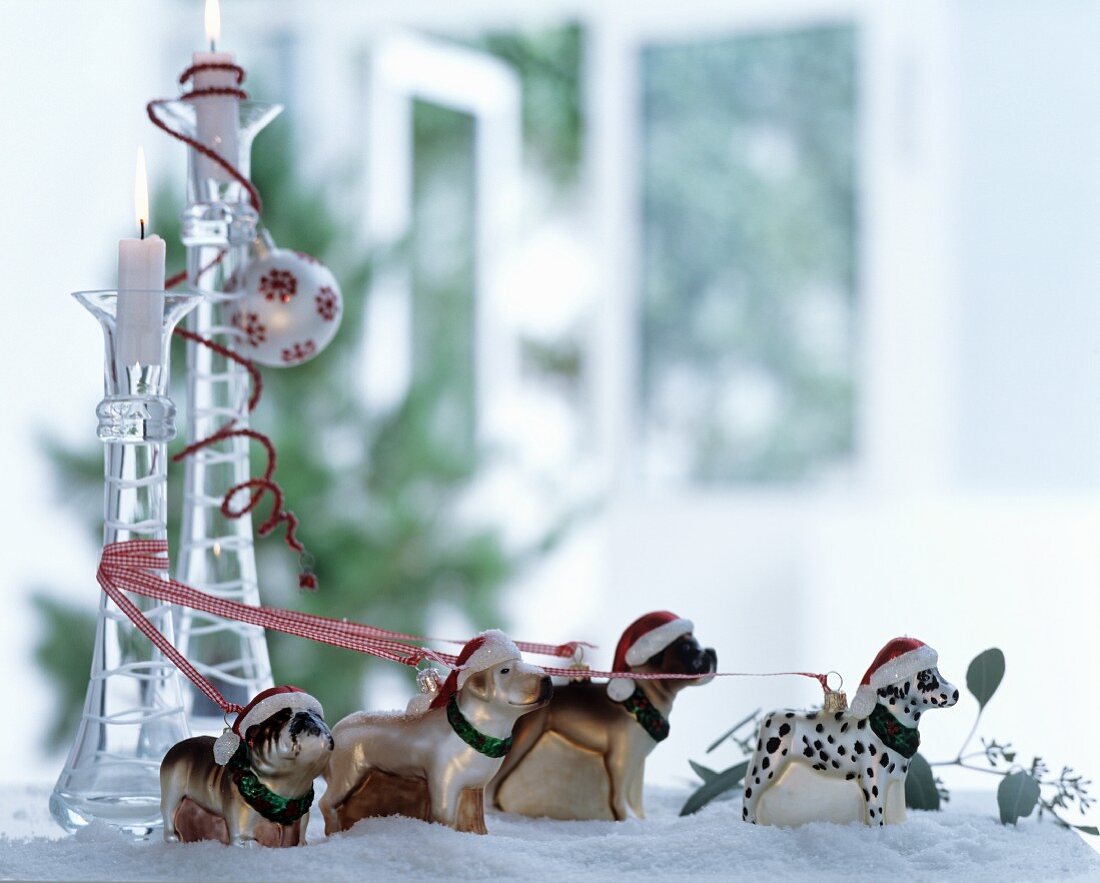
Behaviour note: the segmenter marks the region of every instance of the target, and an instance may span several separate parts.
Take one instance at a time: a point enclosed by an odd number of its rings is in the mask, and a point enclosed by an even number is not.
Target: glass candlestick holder
[[[141,838],[160,825],[159,765],[168,748],[189,735],[183,704],[181,677],[171,662],[164,658],[105,594],[100,594],[93,657],[82,717],[64,767],[50,799],[51,814],[63,828],[72,831],[98,819]],[[167,442],[175,437],[175,408],[168,396],[169,338],[177,322],[202,299],[200,295],[126,291],[125,298],[148,296],[163,304],[158,362],[126,364],[119,343],[118,292],[97,290],[73,295],[100,321],[105,338],[104,397],[97,408],[97,435],[104,443],[104,545],[134,539],[166,539]],[[170,642],[174,639],[171,606],[132,595],[131,599]],[[157,353],[156,345],[142,351]]]
[[[188,286],[204,295],[203,303],[187,318],[188,329],[231,350],[238,350],[241,342],[239,303],[244,293],[238,285],[251,258],[249,249],[257,236],[259,218],[245,188],[198,151],[188,149],[188,203],[181,216],[181,238],[187,249]],[[260,599],[251,517],[228,519],[219,508],[226,491],[252,478],[249,439],[234,436],[202,448],[185,460],[184,494],[176,570],[178,580],[213,595],[258,607]],[[273,683],[266,636],[261,628],[186,609],[176,610],[178,645],[192,663],[230,701],[243,704]],[[239,430],[249,427],[250,376],[241,365],[201,344],[187,342],[186,443],[190,444],[208,438],[231,421]],[[236,155],[226,157],[243,176],[249,177],[253,139],[283,109],[278,105],[224,98],[237,106]],[[198,103],[212,99],[159,102],[154,109],[171,128],[213,150],[223,146],[211,142],[200,125]],[[193,734],[218,735],[225,725],[220,710],[198,690],[185,684],[184,701]]]

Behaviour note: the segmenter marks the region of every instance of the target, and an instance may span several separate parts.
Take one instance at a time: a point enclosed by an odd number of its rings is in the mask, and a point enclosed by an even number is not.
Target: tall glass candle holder
[[[98,608],[93,657],[82,717],[65,765],[50,799],[51,814],[62,827],[73,831],[97,819],[141,837],[160,826],[159,764],[168,748],[188,735],[179,672],[103,593]],[[168,340],[177,322],[201,300],[200,295],[133,292],[127,295],[158,295],[164,299],[159,362],[125,364],[120,357],[117,329],[118,292],[100,291],[73,295],[100,320],[105,339],[105,396],[96,409],[99,420],[97,434],[104,444],[104,545],[134,539],[166,539],[167,442],[175,437],[175,408],[168,395]],[[171,606],[135,596],[130,598],[171,642],[173,626]]]
[[[237,289],[257,234],[258,215],[241,183],[217,172],[210,160],[192,149],[188,150],[188,203],[182,215],[181,239],[187,248],[188,286],[204,295],[204,301],[187,320],[188,329],[235,351],[242,337],[234,322],[242,292]],[[251,477],[249,442],[245,437],[233,437],[202,449],[186,459],[184,499],[176,572],[179,580],[210,594],[252,605],[260,603],[251,518],[228,519],[219,511],[226,491]],[[178,642],[192,663],[231,701],[242,705],[273,682],[264,630],[184,608],[178,612]],[[208,438],[231,421],[240,430],[249,426],[250,377],[240,365],[199,344],[187,342],[187,444]],[[237,156],[226,157],[244,177],[249,176],[252,140],[282,109],[277,105],[227,98],[238,105]],[[225,726],[221,711],[190,685],[184,692],[189,722],[194,734],[218,735]],[[175,131],[202,142],[195,101],[181,100],[158,104],[155,110]]]

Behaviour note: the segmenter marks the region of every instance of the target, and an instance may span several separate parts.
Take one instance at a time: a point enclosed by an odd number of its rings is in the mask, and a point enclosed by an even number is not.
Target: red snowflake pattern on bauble
[[[327,321],[331,321],[335,319],[339,307],[337,294],[331,286],[323,286],[316,296],[316,302],[317,310],[320,316]]]
[[[297,294],[297,280],[293,273],[283,269],[272,268],[260,278],[259,285],[260,293],[269,301],[279,300],[283,303],[287,303]]]
[[[320,354],[332,340],[340,326],[344,312],[339,284],[329,269],[316,260],[297,252],[276,248],[269,240],[264,247],[256,249],[240,274],[241,292],[232,307],[241,314],[240,323],[243,331],[252,315],[262,331],[262,339],[250,335],[249,357],[257,364],[272,367],[294,367]]]
[[[282,354],[283,361],[288,364],[295,364],[306,360],[314,355],[316,351],[316,346],[312,340],[307,340],[303,342],[296,342],[289,348],[283,349]]]
[[[231,317],[231,324],[240,330],[245,336],[249,344],[253,347],[257,347],[266,340],[266,328],[256,313],[239,311]]]

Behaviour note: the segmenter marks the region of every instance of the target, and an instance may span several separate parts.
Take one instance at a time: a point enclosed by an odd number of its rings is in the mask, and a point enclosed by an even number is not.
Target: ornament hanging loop
[[[823,676],[822,683],[824,695],[823,711],[827,713],[838,713],[848,711],[847,695],[842,690],[844,681],[839,672],[831,671]],[[829,685],[829,679],[830,675],[836,675],[839,682],[834,690]]]

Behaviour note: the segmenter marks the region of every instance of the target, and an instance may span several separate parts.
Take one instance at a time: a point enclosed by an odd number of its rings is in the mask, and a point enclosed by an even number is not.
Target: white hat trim
[[[668,622],[653,629],[639,637],[626,651],[625,658],[628,665],[634,666],[639,665],[663,650],[677,639],[694,631],[693,622],[687,619],[679,618]]]
[[[636,682],[632,679],[619,678],[609,679],[607,686],[607,693],[610,698],[615,701],[620,702],[624,701],[632,695],[635,689]]]
[[[518,648],[506,634],[496,628],[480,633],[486,640],[470,657],[458,671],[457,678],[457,686],[460,690],[470,676],[507,661],[522,661],[522,656]]]
[[[301,691],[289,691],[268,696],[252,707],[246,715],[238,720],[236,728],[242,737],[246,734],[249,727],[260,723],[284,708],[289,707],[293,712],[304,711],[311,711],[323,718],[323,709],[318,700],[309,694]]]

